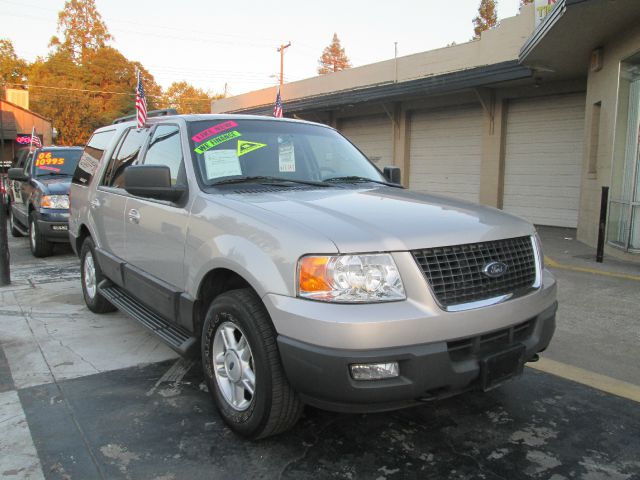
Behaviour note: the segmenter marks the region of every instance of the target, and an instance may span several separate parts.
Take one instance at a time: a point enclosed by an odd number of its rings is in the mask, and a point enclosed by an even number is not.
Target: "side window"
[[[143,129],[139,130],[132,128],[125,133],[124,139],[112,157],[104,175],[101,185],[118,188],[122,188],[124,180],[124,170],[130,165],[134,163],[137,159],[140,151],[149,133],[149,129]]]
[[[144,158],[144,165],[165,165],[169,167],[171,172],[171,180],[173,185],[178,184],[184,184],[186,180],[184,166],[179,126],[174,125],[159,125],[154,132]]]
[[[24,165],[24,172],[30,176],[31,172],[32,161],[34,157],[38,151],[36,150],[28,155]]]
[[[72,183],[86,186],[90,184],[93,177],[98,168],[106,149],[110,143],[115,133],[115,129],[96,133],[92,136],[85,148],[73,176]]]

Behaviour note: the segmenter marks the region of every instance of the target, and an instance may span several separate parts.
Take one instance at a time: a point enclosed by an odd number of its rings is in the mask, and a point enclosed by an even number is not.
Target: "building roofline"
[[[5,103],[13,107],[28,113],[52,124],[52,120],[41,115],[37,113],[13,103],[3,99],[0,99],[0,102]]]
[[[550,13],[546,16],[528,39],[524,43],[520,50],[519,56],[519,60],[521,63],[525,61],[527,56],[533,51],[540,42],[555,25],[559,20],[565,14],[567,6],[566,3],[572,4],[576,3],[580,3],[586,0],[573,0],[575,1],[558,0],[555,6]]]
[[[531,77],[534,73],[531,69],[522,65],[516,60],[512,60],[495,64],[483,66],[401,82],[387,82],[375,85],[341,91],[293,100],[286,102],[286,113],[294,113],[302,111],[336,108],[342,106],[383,100],[390,101],[397,100],[415,95],[425,96],[452,92],[497,83]],[[273,110],[273,104],[272,103],[229,111],[229,113],[267,114]]]

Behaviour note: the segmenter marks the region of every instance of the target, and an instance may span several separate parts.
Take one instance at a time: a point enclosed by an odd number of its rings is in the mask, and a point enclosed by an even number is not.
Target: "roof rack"
[[[164,116],[177,115],[177,110],[174,108],[164,109],[154,110],[147,112],[147,118],[154,117]],[[137,118],[137,114],[133,114],[131,115],[125,116],[117,118],[112,122],[114,124],[121,123],[133,120]]]

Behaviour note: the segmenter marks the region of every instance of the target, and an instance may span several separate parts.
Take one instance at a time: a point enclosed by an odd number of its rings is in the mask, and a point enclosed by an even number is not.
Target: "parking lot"
[[[455,398],[397,412],[366,415],[344,415],[307,408],[301,421],[291,432],[256,443],[240,439],[225,427],[211,403],[198,362],[178,358],[169,348],[140,325],[121,314],[94,315],[85,308],[80,287],[78,261],[69,248],[59,247],[53,257],[42,260],[30,256],[26,239],[10,239],[13,285],[0,289],[0,476],[10,478],[92,479],[97,478],[169,479],[224,478],[333,478],[356,479],[436,478],[527,479],[640,479],[640,323],[637,312],[640,305],[640,267],[608,260],[602,267],[591,262],[589,249],[574,241],[572,230],[548,229],[541,231],[549,265],[558,277],[560,306],[556,336],[541,361],[526,368],[523,377],[486,394],[471,392]]]

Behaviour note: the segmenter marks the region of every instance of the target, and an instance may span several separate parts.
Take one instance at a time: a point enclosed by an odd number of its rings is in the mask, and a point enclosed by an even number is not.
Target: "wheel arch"
[[[249,288],[258,294],[256,290],[247,279],[232,269],[224,267],[218,267],[211,270],[204,275],[198,286],[194,308],[194,333],[200,334],[201,333],[207,311],[212,301],[221,294],[228,291],[240,289]]]

